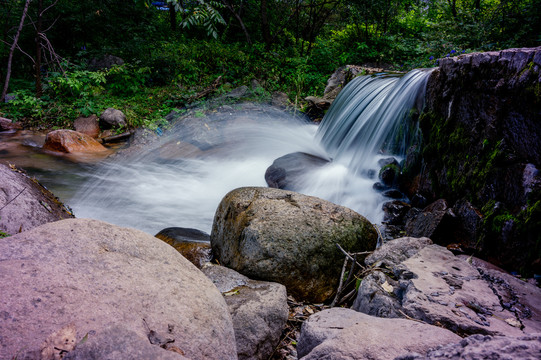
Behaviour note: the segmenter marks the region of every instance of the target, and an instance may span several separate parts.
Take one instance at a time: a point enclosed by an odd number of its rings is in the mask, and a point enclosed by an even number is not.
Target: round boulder
[[[121,111],[113,108],[107,108],[101,115],[99,119],[99,123],[101,128],[105,129],[118,128],[126,127],[127,123],[125,114]]]
[[[233,269],[250,278],[277,282],[286,286],[288,293],[300,300],[315,302],[323,302],[331,298],[337,287],[345,255],[339,250],[338,245],[349,252],[360,252],[374,249],[377,241],[377,233],[372,224],[362,216],[352,210],[318,198],[304,195],[290,191],[270,188],[247,187],[234,190],[227,194],[219,205],[215,215],[211,236],[211,244],[214,256],[223,265]]]
[[[206,276],[170,246],[155,237],[135,229],[123,228],[95,220],[85,219],[70,219],[47,224],[1,240],[0,249],[0,359],[25,358],[53,358],[40,356],[41,349],[64,349],[57,342],[59,334],[68,329],[74,353],[81,352],[75,359],[182,359],[181,354],[190,359],[237,359],[233,327],[228,308],[220,292]],[[114,348],[109,343],[113,333]]]

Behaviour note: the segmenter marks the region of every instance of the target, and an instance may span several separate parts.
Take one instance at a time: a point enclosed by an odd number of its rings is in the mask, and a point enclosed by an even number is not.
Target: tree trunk
[[[11,72],[11,68],[13,55],[15,49],[17,45],[18,39],[22,30],[24,23],[28,10],[29,5],[32,0],[26,0],[26,1],[20,23],[18,28],[12,45],[9,52],[7,67],[6,78],[2,94],[0,98],[0,102],[4,102],[8,89]]]
[[[42,0],[38,0],[38,14],[36,28],[36,40],[35,38],[36,46],[35,73],[35,85],[36,97],[40,97],[42,96],[41,71],[41,65],[42,43],[41,39],[42,27],[42,18],[43,4]]]
[[[230,2],[224,0],[223,2],[231,13],[236,18],[240,25],[244,33],[246,40],[248,44],[252,44],[252,42],[251,38],[243,21],[239,13],[235,11]]]
[[[262,0],[260,1],[261,23],[261,28],[264,41],[265,41],[267,50],[269,50],[272,44],[272,38],[270,32],[270,27],[268,22],[267,11],[267,2],[266,0]]]
[[[168,5],[169,9],[169,13],[171,30],[173,32],[175,32],[177,27],[176,18],[176,12],[175,7],[173,3],[169,3]]]

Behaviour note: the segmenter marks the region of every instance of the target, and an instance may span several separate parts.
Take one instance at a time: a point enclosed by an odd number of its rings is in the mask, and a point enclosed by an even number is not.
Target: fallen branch
[[[5,205],[0,208],[0,212],[1,211],[12,202],[20,195],[22,194],[22,193],[26,188],[25,186],[14,198],[8,201]]]
[[[194,101],[202,98],[205,97],[215,91],[218,86],[221,82],[222,76],[219,76],[210,86],[206,88],[202,91],[195,95],[189,98],[188,103],[190,103]]]

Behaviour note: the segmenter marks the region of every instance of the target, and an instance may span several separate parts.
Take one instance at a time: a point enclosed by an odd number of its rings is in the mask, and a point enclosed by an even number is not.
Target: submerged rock
[[[224,197],[217,209],[211,233],[211,242],[214,255],[221,264],[231,268],[251,278],[282,283],[295,298],[315,302],[322,302],[328,300],[336,290],[338,283],[344,256],[338,248],[337,243],[349,252],[357,252],[375,249],[377,238],[377,232],[369,221],[352,210],[318,198],[278,189],[249,187],[233,190]]]
[[[285,287],[277,283],[251,280],[231,269],[215,265],[207,264],[202,270],[204,274],[208,276],[224,296],[232,317],[238,354],[238,359],[268,359],[279,342],[288,317],[287,293]]]
[[[170,359],[175,355],[182,360],[179,350],[189,359],[236,359],[235,339],[230,314],[221,294],[207,277],[171,247],[153,236],[137,230],[119,227],[95,220],[81,219],[70,219],[47,224],[0,241],[0,312],[2,319],[0,330],[0,359],[26,358],[22,352],[35,353],[50,335],[68,324],[73,324],[77,332],[77,343],[88,333],[88,343],[81,346],[79,359],[100,358],[128,359],[141,357],[146,358]],[[115,342],[114,349],[108,339],[113,333]],[[111,352],[103,357],[106,348]]]
[[[406,352],[424,353],[433,347],[451,342],[460,342],[460,337],[446,329],[405,319],[386,319],[371,316],[343,308],[332,308],[312,315],[303,323],[297,347],[299,359],[345,359],[392,359]]]
[[[13,235],[28,230],[46,223],[74,217],[73,215],[52,193],[35,180],[31,179],[23,172],[15,168],[11,168],[0,163],[0,231]]]
[[[329,160],[323,159],[314,155],[300,152],[288,154],[275,160],[271,166],[265,171],[265,179],[269,187],[295,191],[302,188],[302,176],[330,162]]]

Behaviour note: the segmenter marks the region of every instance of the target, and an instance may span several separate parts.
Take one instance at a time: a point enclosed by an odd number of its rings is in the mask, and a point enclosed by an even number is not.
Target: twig
[[[336,294],[330,306],[333,307],[334,307],[337,302],[340,295],[342,291],[343,280],[344,276],[345,270],[347,266],[348,257],[346,256],[344,260],[343,266],[341,272],[339,283]]]
[[[0,208],[0,212],[2,210],[8,205],[16,199],[26,188],[25,186],[14,198],[9,201],[3,206]]]
[[[364,269],[364,266],[360,264],[347,252],[337,243],[334,244],[342,251],[342,253],[352,261],[353,261],[362,269]]]
[[[422,323],[427,323],[423,321],[418,319],[413,318],[404,313],[402,310],[398,310],[398,312],[400,312],[406,319]]]

